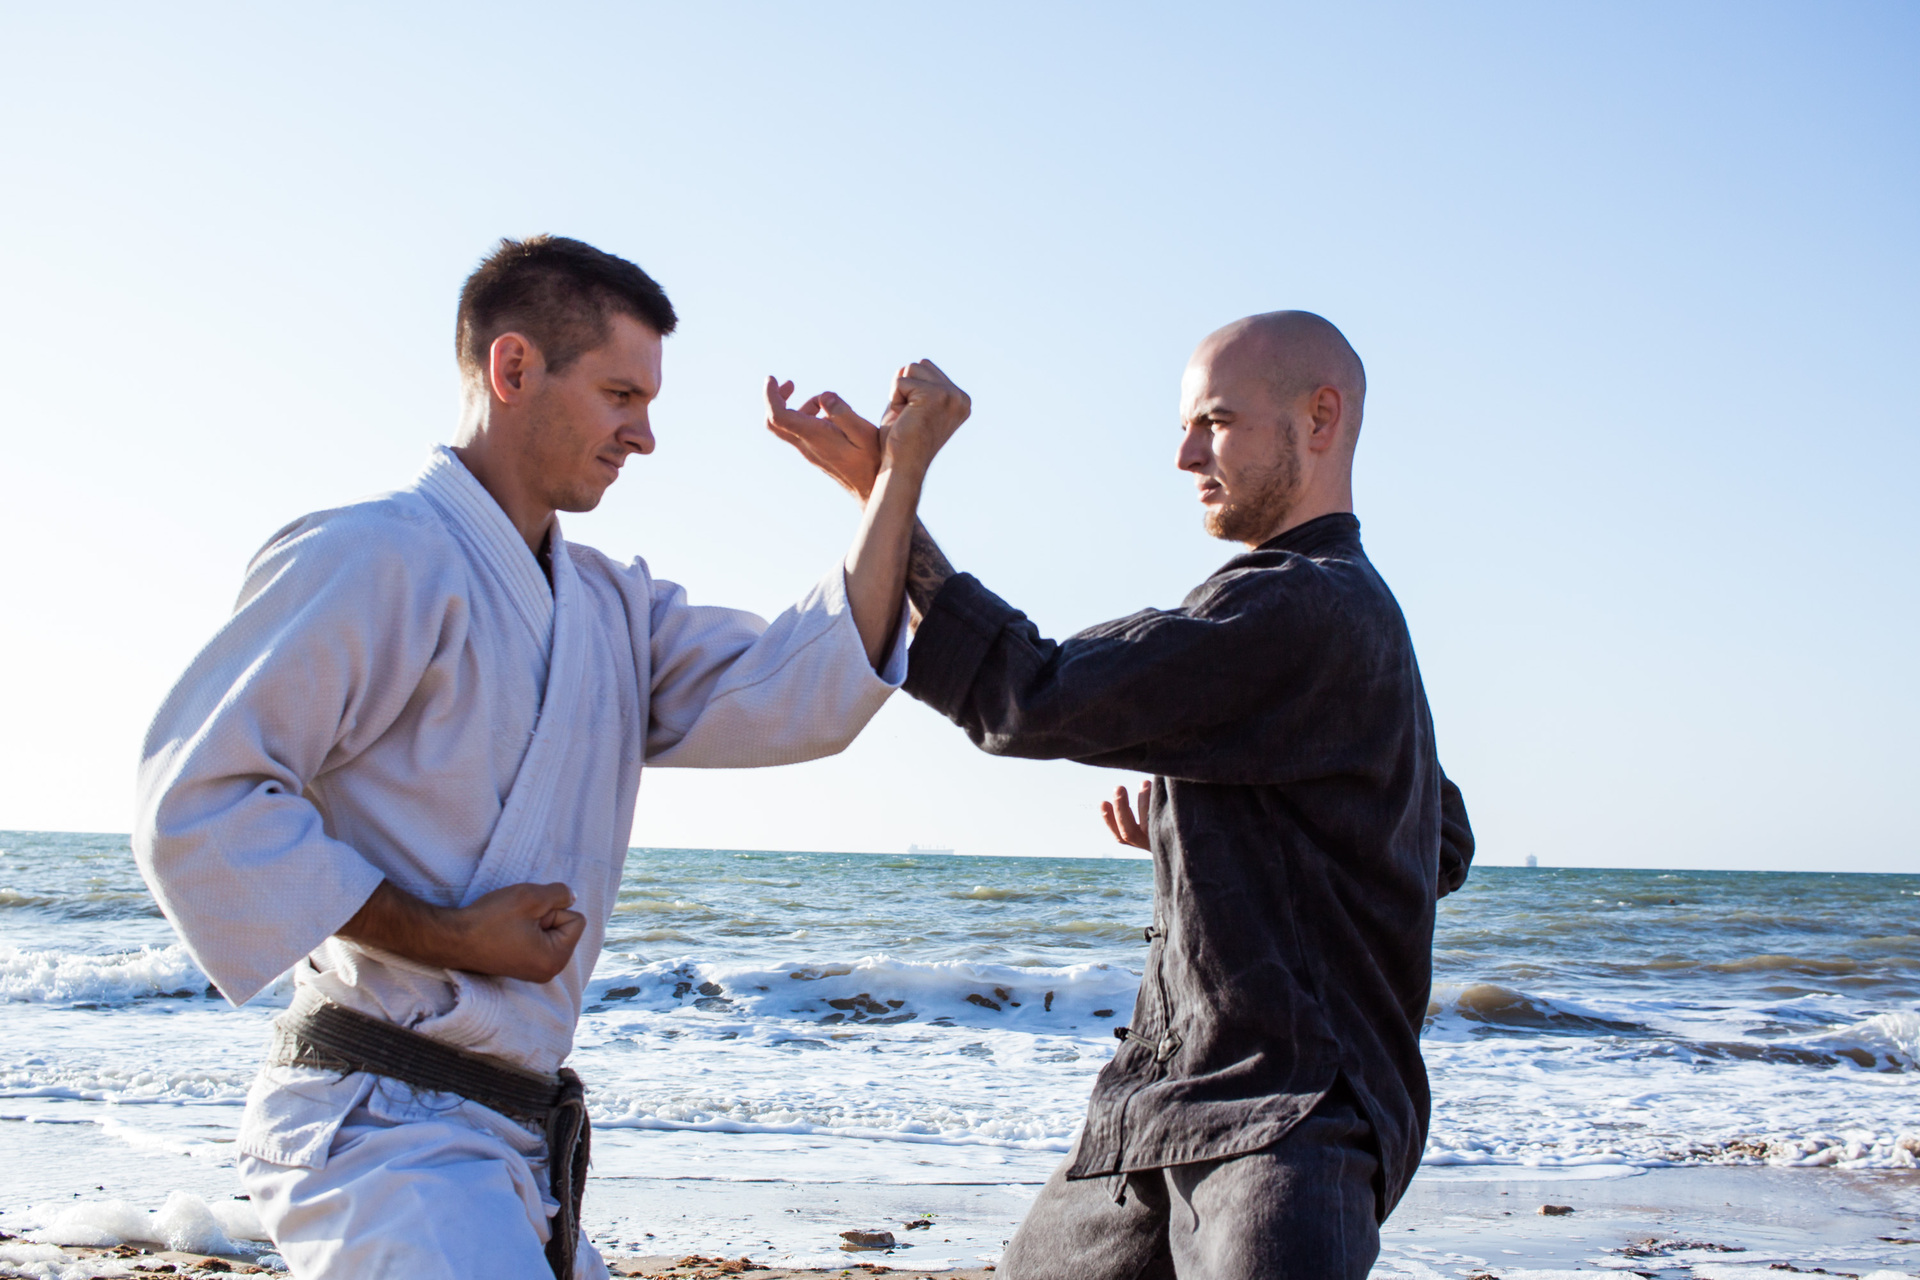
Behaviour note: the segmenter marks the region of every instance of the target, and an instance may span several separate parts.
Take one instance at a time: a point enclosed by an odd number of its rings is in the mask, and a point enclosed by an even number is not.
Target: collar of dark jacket
[[[1256,550],[1263,551],[1273,550],[1307,554],[1337,544],[1358,542],[1360,523],[1352,513],[1338,512],[1321,516],[1289,529],[1260,545]]]

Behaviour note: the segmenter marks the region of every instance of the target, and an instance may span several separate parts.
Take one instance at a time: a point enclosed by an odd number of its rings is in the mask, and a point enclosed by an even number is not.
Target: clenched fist
[[[895,376],[892,398],[882,421],[885,451],[890,461],[923,471],[970,414],[971,398],[931,361],[921,360],[901,369]]]
[[[462,909],[430,905],[384,881],[339,934],[424,964],[539,983],[550,981],[566,968],[584,931],[586,917],[570,909],[575,897],[565,884],[516,884],[492,891]]]

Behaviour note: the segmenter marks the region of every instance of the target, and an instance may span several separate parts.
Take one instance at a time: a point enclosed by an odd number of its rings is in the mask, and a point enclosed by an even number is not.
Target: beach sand
[[[1743,1280],[1797,1273],[1862,1276],[1920,1276],[1920,1173],[1738,1167],[1692,1167],[1679,1169],[1586,1171],[1587,1176],[1528,1174],[1508,1168],[1438,1169],[1425,1171],[1384,1229],[1377,1280],[1490,1277],[1500,1280],[1561,1280],[1573,1274],[1605,1272],[1703,1280]],[[705,1280],[887,1275],[893,1280],[935,1275],[951,1280],[984,1280],[995,1272],[979,1263],[918,1269],[909,1258],[942,1249],[956,1255],[1009,1234],[1023,1201],[989,1188],[768,1183],[733,1183],[680,1191],[691,1214],[711,1211],[705,1197],[724,1197],[744,1221],[760,1215],[789,1226],[797,1214],[830,1216],[857,1229],[890,1229],[901,1240],[928,1240],[901,1253],[851,1252],[831,1266],[797,1270],[741,1263],[742,1254],[717,1248],[678,1254],[607,1253],[615,1275]],[[204,1256],[122,1250],[65,1250],[70,1264],[87,1260],[102,1273],[214,1275]],[[934,1227],[908,1232],[894,1207],[945,1202]],[[653,1197],[658,1213],[675,1211],[674,1186],[662,1184]],[[228,1274],[253,1271],[243,1258],[209,1260]],[[837,1244],[834,1222],[821,1222],[822,1252]],[[0,1262],[0,1275],[61,1273],[9,1268]],[[1551,1204],[1571,1211],[1548,1216],[1540,1211]]]

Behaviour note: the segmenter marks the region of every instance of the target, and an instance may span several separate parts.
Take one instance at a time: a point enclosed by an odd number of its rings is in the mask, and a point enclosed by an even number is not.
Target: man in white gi
[[[897,378],[888,462],[845,561],[771,624],[742,611],[690,605],[682,588],[563,538],[554,512],[592,510],[630,455],[653,449],[647,409],[660,388],[663,339],[677,323],[667,296],[640,268],[574,240],[504,241],[465,284],[456,327],[465,403],[455,446],[437,448],[414,481],[392,493],[298,519],[273,537],[250,566],[235,611],[160,708],[143,749],[135,853],[160,906],[224,996],[242,1003],[293,966],[298,996],[249,1098],[239,1139],[243,1180],[272,1238],[298,1278],[598,1276],[608,1272],[561,1207],[538,1117],[579,1109],[577,1080],[561,1070],[620,882],[643,764],[738,768],[799,762],[843,750],[904,676],[903,582],[919,489],[931,459],[968,413],[965,397],[917,365]],[[467,1080],[526,1084],[538,1103],[521,1113],[472,1100],[514,1093],[408,1085],[409,1045]],[[317,1010],[377,1035],[339,1059],[287,1028]],[[784,410],[789,388],[768,381],[769,408]],[[342,1066],[397,1060],[394,1075]]]

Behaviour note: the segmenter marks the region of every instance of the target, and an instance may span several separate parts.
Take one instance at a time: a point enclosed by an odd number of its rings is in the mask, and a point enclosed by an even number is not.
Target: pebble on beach
[[[847,1242],[842,1248],[857,1250],[880,1249],[891,1249],[898,1243],[891,1231],[871,1231],[849,1230],[840,1233],[841,1238]]]

